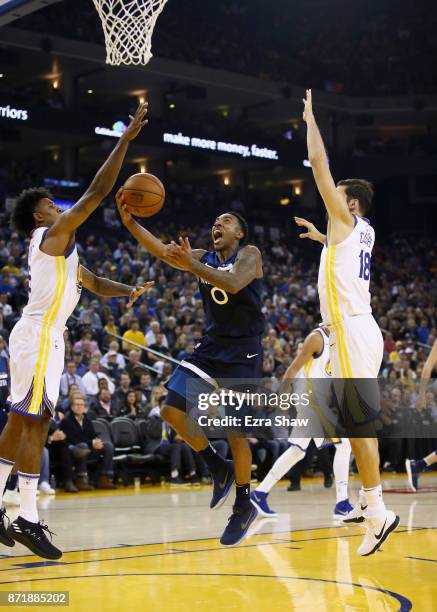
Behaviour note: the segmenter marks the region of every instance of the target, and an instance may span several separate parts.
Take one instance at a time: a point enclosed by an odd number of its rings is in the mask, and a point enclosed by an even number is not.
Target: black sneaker
[[[244,539],[250,526],[257,516],[258,512],[256,508],[250,503],[246,507],[240,508],[236,506],[233,507],[233,513],[229,518],[228,523],[220,539],[220,544],[227,546],[237,545]]]
[[[13,547],[15,545],[15,541],[8,535],[7,530],[5,526],[5,517],[10,525],[10,521],[6,514],[6,510],[4,506],[0,510],[0,543],[1,543],[9,547]]]
[[[331,488],[333,484],[333,478],[332,474],[325,474],[324,477],[324,487],[327,488]]]
[[[10,524],[7,530],[7,535],[31,550],[35,555],[48,559],[58,559],[62,556],[62,552],[53,545],[46,535],[46,530],[50,535],[54,535],[41,520],[37,523],[33,523],[26,520],[19,515],[17,519]]]
[[[234,467],[232,461],[226,459],[224,469],[217,473],[212,475],[213,481],[213,495],[210,504],[210,509],[217,509],[224,503],[230,491],[235,479]]]
[[[293,482],[287,487],[287,491],[292,492],[301,490],[301,487],[299,482]]]
[[[189,483],[181,478],[182,477],[178,476],[176,477],[171,477],[169,481],[169,484],[172,486],[187,486]]]

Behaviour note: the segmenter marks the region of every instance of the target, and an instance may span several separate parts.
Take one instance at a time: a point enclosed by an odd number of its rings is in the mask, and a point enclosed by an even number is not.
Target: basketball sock
[[[203,458],[207,465],[211,473],[215,473],[223,469],[226,465],[226,461],[222,458],[218,454],[209,442],[208,445],[204,450],[199,451],[199,455]]]
[[[382,486],[378,484],[378,486],[370,488],[364,489],[365,496],[367,504],[367,510],[366,515],[368,519],[372,519],[381,520],[385,518],[386,512],[386,508],[382,496]]]
[[[179,472],[178,469],[173,469],[175,470],[171,470],[171,478],[177,478],[179,476]]]
[[[350,460],[351,449],[349,441],[345,439],[340,444],[336,446],[333,464],[333,469],[336,486],[336,499],[337,503],[342,501],[348,499],[349,464]]]
[[[250,483],[240,485],[236,483],[236,493],[235,506],[240,507],[246,507],[250,502],[249,493],[250,495]]]
[[[37,496],[37,487],[40,474],[24,474],[18,472],[19,479],[20,499],[20,503],[19,516],[30,522],[34,523],[38,523]]]
[[[297,463],[305,456],[305,452],[300,449],[299,447],[292,445],[278,458],[262,482],[256,488],[257,491],[268,493],[279,480]]]
[[[15,463],[0,457],[0,507],[2,507],[2,503],[5,486],[9,476],[14,464]]]

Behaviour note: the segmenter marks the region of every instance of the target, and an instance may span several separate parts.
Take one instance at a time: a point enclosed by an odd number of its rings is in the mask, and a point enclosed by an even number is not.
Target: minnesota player
[[[336,187],[332,177],[323,141],[313,114],[311,89],[306,91],[303,117],[307,125],[308,154],[317,186],[322,197],[328,214],[328,230],[321,255],[318,284],[321,311],[324,324],[330,331],[330,358],[337,399],[345,421],[354,433],[378,417],[380,409],[377,399],[377,379],[383,355],[383,340],[381,332],[372,314],[369,288],[371,256],[375,238],[375,232],[364,215],[371,204],[373,193],[372,185],[363,179],[349,179],[340,181]],[[357,552],[364,557],[375,552],[399,523],[399,518],[394,512],[387,510],[383,501],[379,469],[379,455],[377,438],[351,438],[351,444],[363,486],[365,501],[366,535]],[[344,382],[339,379],[355,379]],[[369,384],[371,378],[375,384]]]
[[[213,477],[213,496],[209,507],[217,508],[223,504],[235,480],[236,484],[236,499],[232,514],[220,540],[223,545],[236,545],[244,538],[257,513],[249,498],[252,457],[250,447],[246,439],[237,435],[228,435],[234,463],[222,459],[215,451],[197,422],[186,413],[195,404],[190,400],[191,388],[203,380],[211,392],[219,379],[247,379],[260,378],[262,374],[263,353],[260,339],[264,328],[264,319],[261,309],[261,287],[263,274],[261,254],[255,246],[247,245],[248,228],[245,220],[237,213],[225,213],[216,218],[211,231],[213,251],[191,250],[188,239],[180,239],[180,244],[165,245],[132,219],[123,202],[123,194],[121,190],[117,196],[117,202],[123,223],[140,244],[159,259],[179,269],[187,270],[199,278],[199,286],[206,315],[206,334],[195,348],[193,354],[176,369],[168,384],[169,393],[160,414],[171,426],[205,461]]]
[[[18,541],[39,556],[49,559],[57,559],[63,554],[47,537],[48,527],[38,520],[36,497],[42,451],[46,440],[49,423],[58,399],[61,375],[64,368],[64,331],[66,322],[79,300],[82,286],[100,296],[130,296],[130,303],[134,302],[150,284],[137,288],[98,277],[80,265],[75,242],[75,233],[113,188],[129,145],[146,123],[147,104],[141,104],[127,129],[81,199],[69,210],[62,213],[45,189],[35,188],[24,191],[15,202],[12,214],[12,225],[25,237],[31,236],[28,255],[29,271],[29,300],[10,337],[11,410],[7,424],[0,437],[0,495],[15,463],[18,468],[20,499],[19,517],[5,528],[5,510],[0,502],[0,542],[11,547]]]
[[[261,516],[274,517],[278,515],[268,505],[267,498],[274,485],[296,464],[303,459],[312,439],[319,450],[335,443],[336,450],[333,467],[336,485],[337,501],[334,511],[334,518],[341,519],[353,509],[348,499],[349,464],[351,449],[348,438],[332,439],[336,426],[336,418],[331,409],[332,389],[330,381],[331,375],[329,352],[329,335],[322,326],[313,330],[299,347],[297,355],[286,371],[283,384],[293,380],[293,392],[300,394],[308,391],[312,394],[309,407],[297,407],[296,419],[310,416],[313,432],[318,420],[320,427],[320,434],[326,431],[330,438],[308,438],[308,431],[301,427],[293,428],[289,448],[278,458],[264,479],[250,495],[251,501]]]

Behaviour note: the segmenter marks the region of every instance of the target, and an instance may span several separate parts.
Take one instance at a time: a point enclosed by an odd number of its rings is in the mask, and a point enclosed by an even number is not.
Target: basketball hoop
[[[102,22],[104,32],[107,55],[106,62],[111,65],[146,65],[152,57],[151,48],[151,41],[154,28],[158,17],[166,4],[167,0],[93,0],[95,6]]]

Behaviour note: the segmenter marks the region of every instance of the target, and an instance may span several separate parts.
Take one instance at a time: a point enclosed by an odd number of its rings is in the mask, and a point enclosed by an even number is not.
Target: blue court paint
[[[12,564],[16,567],[25,568],[33,568],[49,566],[54,566],[63,565],[67,564],[65,562],[49,561],[42,561],[40,562],[34,562],[24,563]]]

